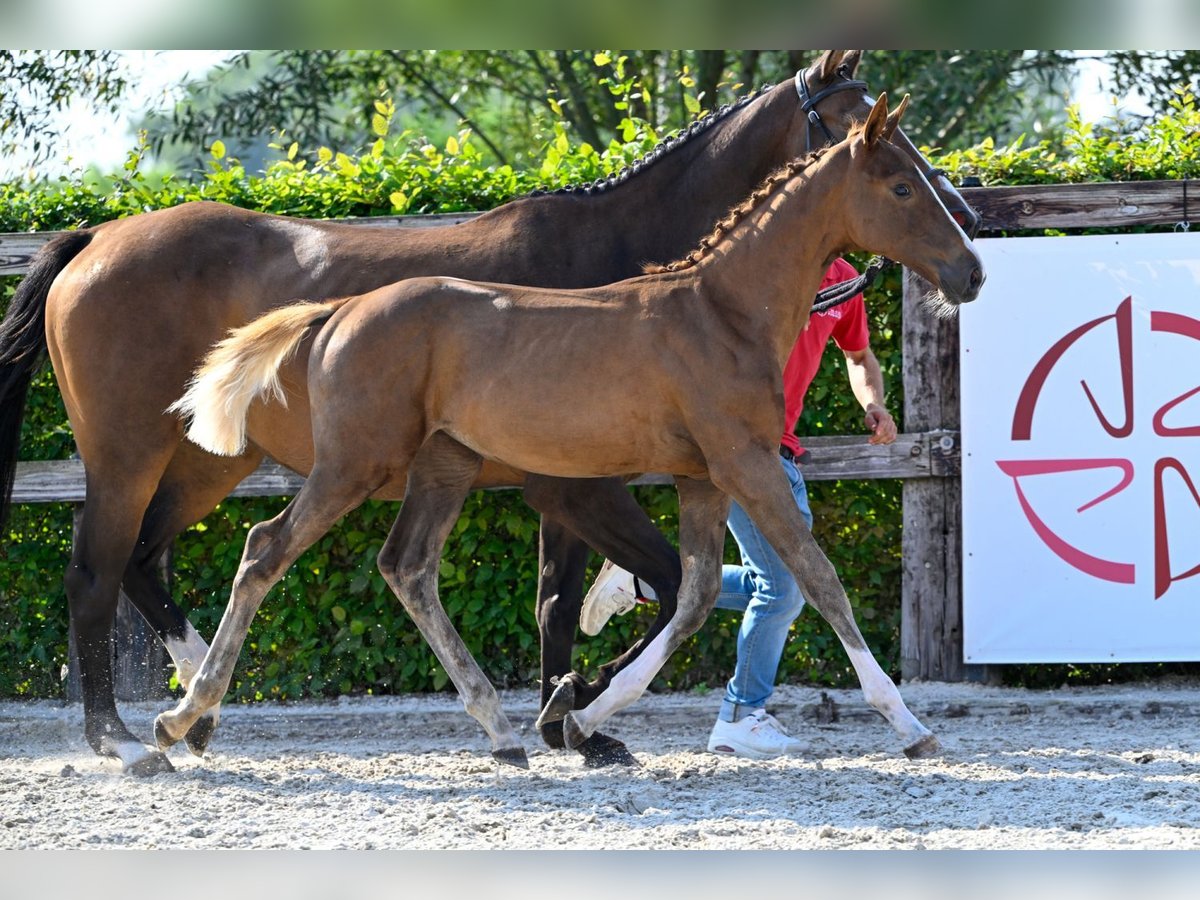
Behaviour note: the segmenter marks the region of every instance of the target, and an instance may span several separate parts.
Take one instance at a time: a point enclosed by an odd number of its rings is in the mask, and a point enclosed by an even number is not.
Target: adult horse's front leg
[[[772,453],[760,451],[744,453],[736,466],[713,468],[713,476],[739,502],[790,569],[806,599],[832,627],[842,643],[859,678],[866,701],[886,718],[903,741],[905,754],[911,758],[932,756],[941,750],[938,740],[907,708],[895,685],[875,660],[854,619],[851,605],[834,568],[816,542],[791,497],[786,478]]]
[[[600,666],[597,678],[590,683],[577,676],[575,708],[584,708],[607,687],[612,677],[632,661],[674,615],[681,578],[680,556],[654,525],[621,480],[614,478],[570,479],[528,475],[524,495],[528,503],[560,526],[549,533],[542,527],[542,554],[552,559],[563,558],[563,551],[548,552],[548,544],[581,539],[597,552],[650,585],[659,599],[657,616],[646,634],[619,657]],[[540,577],[557,583],[557,590],[540,591],[555,608],[554,616],[564,634],[568,619],[572,641],[583,595],[583,571],[568,563],[556,579],[557,570],[539,572]],[[560,639],[562,633],[543,634],[543,641],[550,637]],[[569,667],[569,648],[564,661]],[[566,669],[549,673],[563,675]],[[558,660],[561,651],[551,654]]]
[[[726,521],[729,507],[729,498],[708,481],[677,478],[680,503],[680,555],[682,559],[682,579],[676,612],[664,629],[653,638],[633,661],[613,677],[607,689],[584,709],[568,713],[563,721],[564,737],[568,746],[577,747],[608,718],[640,697],[671,654],[703,624],[715,604],[719,590]]]
[[[538,594],[536,611],[541,647],[541,714],[536,723],[544,742],[553,749],[564,749],[566,745],[562,733],[562,720],[566,713],[576,707],[577,693],[589,688],[587,680],[571,671],[571,657],[581,601],[583,581],[590,550],[586,544],[560,524],[543,514],[540,525]],[[622,742],[608,735],[594,733],[578,748],[587,766],[592,768],[610,765],[637,765],[637,761]]]
[[[442,433],[436,433],[423,446],[412,463],[402,509],[377,558],[378,568],[419,628],[458,691],[468,713],[482,725],[492,740],[492,756],[500,762],[528,769],[527,754],[502,709],[497,694],[448,617],[437,595],[438,567],[442,549],[478,473],[481,457]]]
[[[530,474],[526,480],[524,496],[530,506],[542,513],[537,617],[542,647],[542,713],[537,721],[544,740],[552,747],[563,747],[560,722],[568,710],[584,708],[603,692],[615,674],[631,662],[674,614],[681,575],[678,554],[654,526],[620,479],[564,479]],[[570,670],[570,660],[582,598],[589,546],[651,585],[659,598],[656,617],[647,633],[616,659],[601,665],[594,681]],[[589,766],[635,762],[620,741],[595,733],[579,748]]]

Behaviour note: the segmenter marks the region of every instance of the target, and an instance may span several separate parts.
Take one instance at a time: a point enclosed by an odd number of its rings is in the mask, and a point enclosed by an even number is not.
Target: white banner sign
[[[968,663],[1157,661],[1200,660],[1200,235],[1174,234],[980,240],[988,278],[979,301],[961,309],[963,501],[964,656]]]

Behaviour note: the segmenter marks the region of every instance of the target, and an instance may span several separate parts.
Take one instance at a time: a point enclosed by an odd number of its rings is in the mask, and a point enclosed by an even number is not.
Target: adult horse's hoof
[[[166,750],[178,742],[178,738],[171,736],[167,730],[163,720],[166,714],[161,714],[155,719],[154,726],[154,735],[156,744],[160,750]]]
[[[579,749],[588,737],[579,726],[573,713],[568,712],[563,720],[563,735],[566,746],[570,749]]]
[[[553,750],[563,750],[567,748],[562,733],[562,722],[561,721],[548,722],[541,726],[539,732],[544,743],[547,747]]]
[[[586,768],[599,768],[611,766],[639,767],[640,763],[634,757],[623,742],[609,736],[596,732],[585,740],[576,749],[584,756],[584,764]]]
[[[537,718],[535,725],[539,730],[550,724],[561,721],[574,708],[575,692],[576,688],[574,679],[568,675],[558,680],[556,688]]]
[[[941,746],[939,741],[936,736],[932,734],[928,734],[904,749],[905,756],[911,759],[919,759],[932,757],[941,753]]]
[[[194,756],[203,757],[209,743],[217,725],[215,718],[211,714],[206,714],[199,719],[188,731],[183,738],[188,749]],[[158,731],[156,722],[156,741],[158,738]]]
[[[515,748],[507,748],[493,751],[492,756],[500,763],[513,766],[524,769],[528,769],[529,765],[528,758],[525,750],[519,746]]]
[[[151,751],[147,755],[123,768],[123,773],[135,777],[151,777],[159,774],[175,772],[175,768],[163,752]]]

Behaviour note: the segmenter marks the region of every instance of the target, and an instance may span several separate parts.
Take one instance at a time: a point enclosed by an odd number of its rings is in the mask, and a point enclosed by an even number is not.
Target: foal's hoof
[[[568,712],[563,719],[563,738],[568,749],[580,749],[588,737],[579,726],[573,713]]]
[[[556,688],[539,715],[535,723],[537,728],[542,729],[548,725],[562,720],[574,707],[576,685],[574,681],[569,675],[559,680]]]
[[[156,751],[150,751],[142,758],[124,767],[123,773],[135,777],[150,777],[160,774],[174,772],[175,768],[164,753]]]
[[[585,740],[577,748],[584,758],[584,764],[586,768],[598,768],[613,766],[640,767],[639,763],[630,752],[624,743],[612,737],[596,732]]]
[[[209,743],[217,725],[215,718],[209,714],[200,718],[188,731],[183,738],[188,749],[194,756],[203,757]],[[158,738],[158,731],[156,722],[156,741]]]
[[[519,746],[515,748],[507,748],[493,751],[492,755],[500,763],[513,766],[524,769],[528,769],[529,765],[528,758],[525,750]]]
[[[933,757],[941,753],[941,746],[939,741],[936,736],[932,734],[928,734],[904,749],[905,756],[911,759],[917,759]]]
[[[166,750],[178,742],[178,738],[171,736],[167,730],[164,721],[164,714],[160,714],[155,720],[154,725],[154,735],[156,744],[160,750]]]

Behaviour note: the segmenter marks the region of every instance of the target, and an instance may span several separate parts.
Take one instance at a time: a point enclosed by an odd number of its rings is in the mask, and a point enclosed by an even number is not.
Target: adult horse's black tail
[[[0,325],[0,524],[7,520],[19,450],[21,428],[29,384],[43,362],[46,349],[45,326],[45,306],[50,287],[63,268],[89,244],[93,236],[92,231],[74,231],[56,237],[44,246],[33,258],[26,276],[17,289]]]

